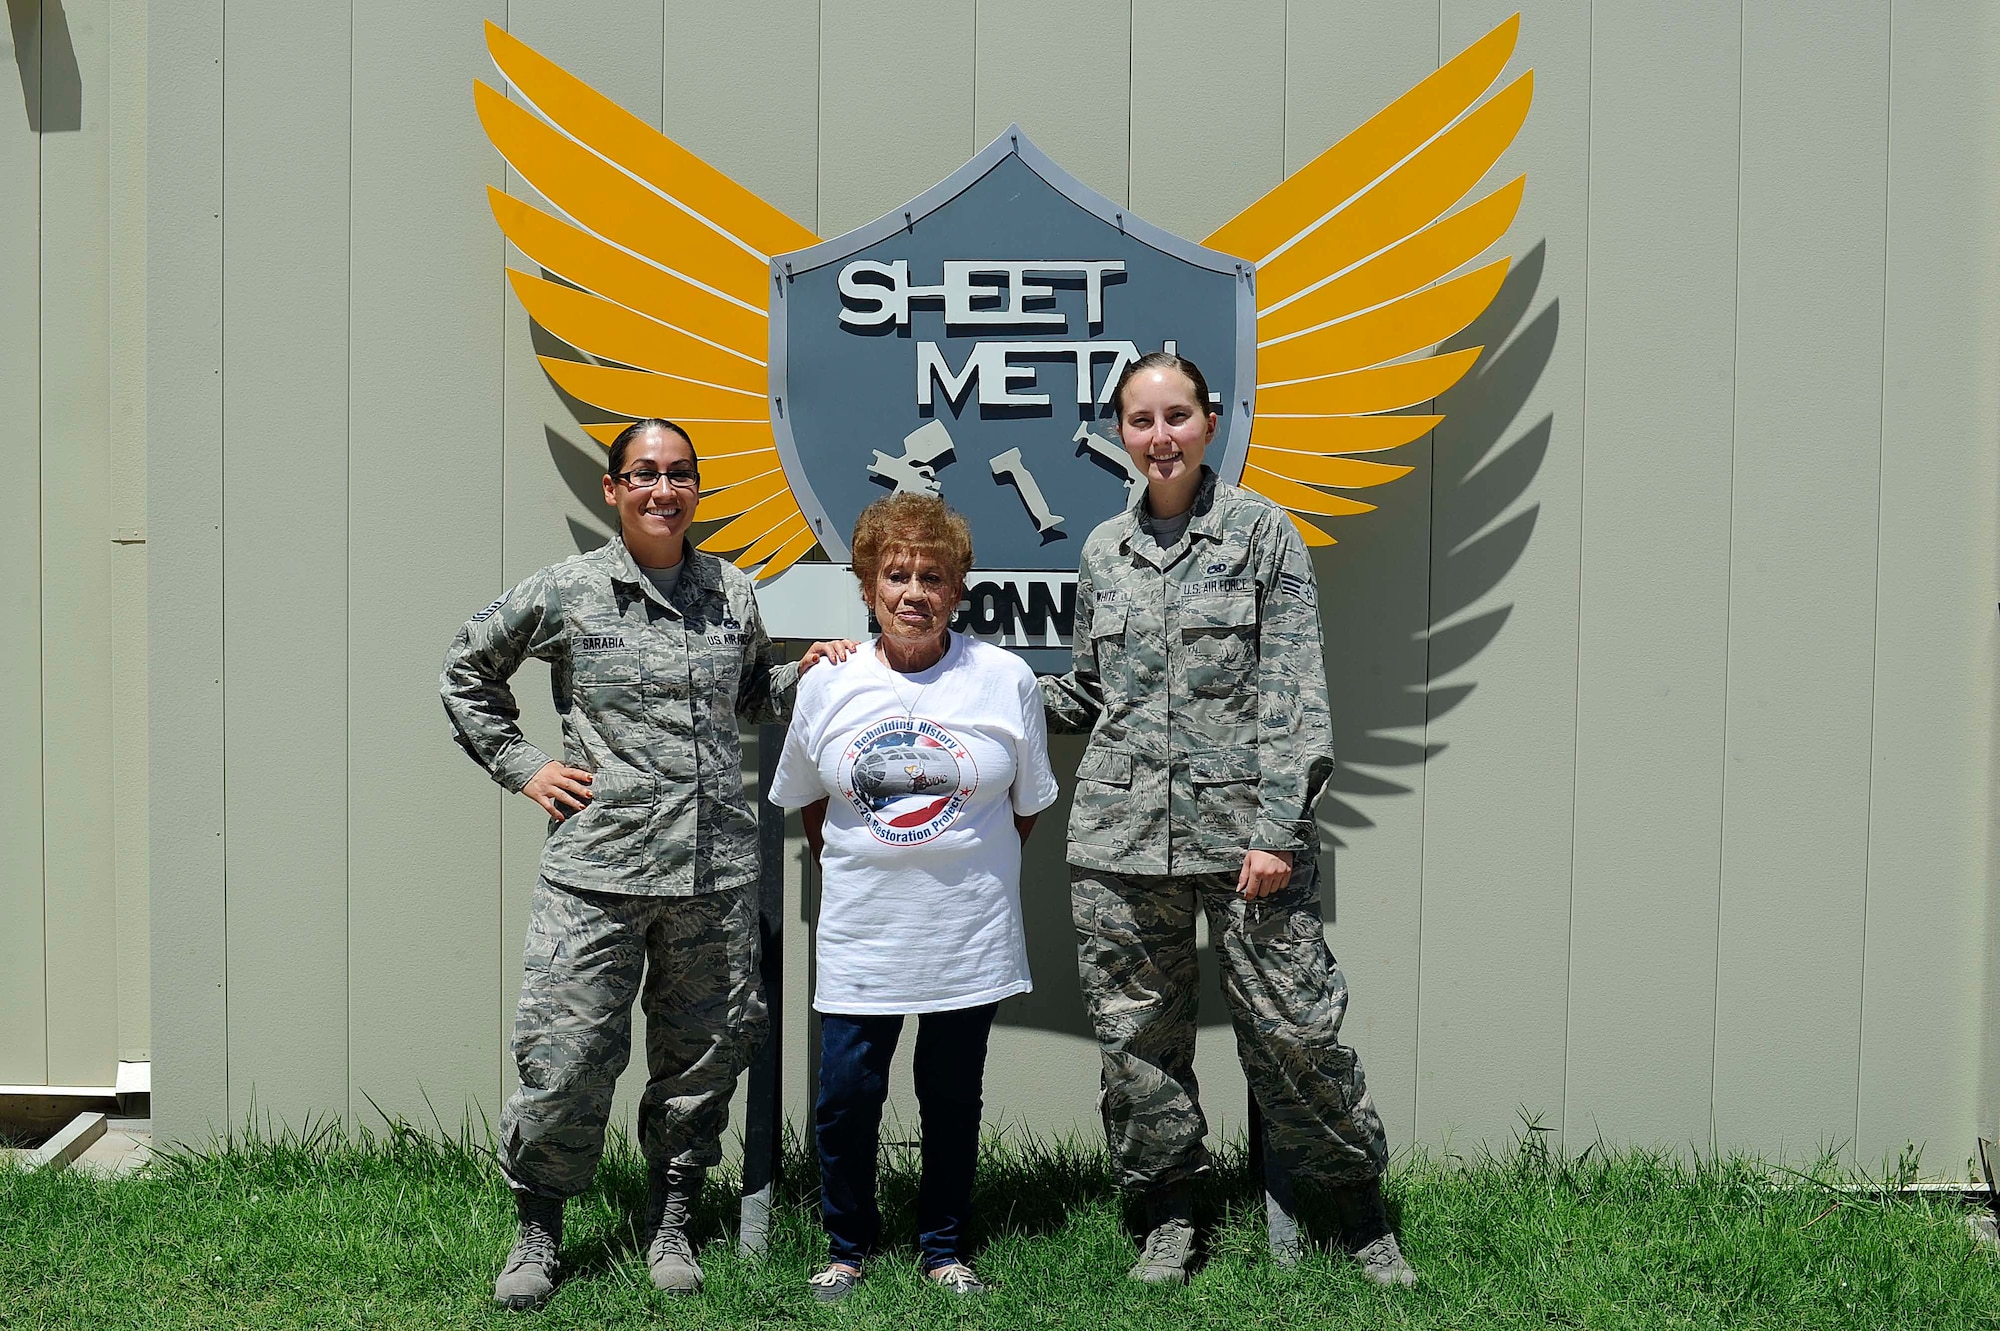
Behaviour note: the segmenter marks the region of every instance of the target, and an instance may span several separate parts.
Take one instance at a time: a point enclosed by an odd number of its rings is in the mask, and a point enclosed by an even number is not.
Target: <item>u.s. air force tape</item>
[[[1282,571],[1278,576],[1279,589],[1282,593],[1304,601],[1310,605],[1316,605],[1316,588],[1313,580]]]

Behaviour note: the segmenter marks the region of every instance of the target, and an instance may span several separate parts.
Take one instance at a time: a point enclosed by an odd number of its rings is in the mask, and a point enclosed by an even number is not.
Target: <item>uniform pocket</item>
[[[1258,620],[1256,595],[1251,590],[1240,591],[1194,598],[1180,603],[1178,618],[1184,632],[1205,632],[1228,631],[1253,633]]]
[[[578,688],[583,690],[634,685],[641,680],[639,653],[629,642],[623,625],[615,624],[578,633],[571,641],[572,672]]]
[[[1089,636],[1093,639],[1112,637],[1122,637],[1125,631],[1128,607],[1122,603],[1100,604],[1093,611]]]
[[[605,765],[594,772],[591,784],[591,803],[608,805],[649,804],[656,802],[658,795],[658,779],[651,774],[623,765]]]
[[[1178,616],[1182,637],[1182,667],[1190,697],[1227,697],[1254,690],[1258,631],[1257,601],[1253,593],[1246,592],[1206,597],[1180,604]]]
[[[1309,874],[1295,879],[1277,894],[1257,901],[1232,900],[1228,904],[1217,949],[1224,955],[1225,983],[1251,1014],[1256,1025],[1314,1052],[1316,1057],[1338,1058],[1336,1036],[1345,1011],[1345,986],[1325,939],[1316,897],[1318,880]],[[1211,916],[1212,929],[1220,922]]]
[[[1259,807],[1258,785],[1259,767],[1255,749],[1223,750],[1188,755],[1187,763],[1199,818],[1198,835],[1204,851],[1212,853],[1235,853],[1246,847],[1256,825]]]
[[[1133,777],[1133,755],[1128,752],[1093,748],[1087,750],[1077,768],[1077,780],[1091,781],[1107,785],[1130,787]]]
[[[1211,786],[1241,783],[1256,784],[1260,771],[1256,750],[1225,750],[1189,755],[1188,759],[1191,781],[1195,786]]]
[[[697,672],[702,687],[709,692],[712,704],[723,711],[733,710],[743,666],[743,654],[749,637],[735,619],[726,617],[702,627],[690,626],[689,645],[696,655]]]
[[[539,882],[535,888],[535,896],[523,957],[524,972],[545,974],[551,970],[558,955],[560,943],[560,923],[551,917],[554,913],[549,887]]]
[[[593,774],[590,803],[561,826],[566,833],[562,851],[576,859],[605,864],[635,861],[645,850],[647,837],[660,800],[656,777],[623,765],[602,767]]]
[[[1098,677],[1113,696],[1125,693],[1129,687],[1125,678],[1127,671],[1125,637],[1129,607],[1122,603],[1096,606],[1091,619],[1089,637],[1092,652],[1096,660]]]

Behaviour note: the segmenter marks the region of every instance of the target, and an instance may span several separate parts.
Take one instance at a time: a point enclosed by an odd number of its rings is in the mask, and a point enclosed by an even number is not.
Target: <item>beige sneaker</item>
[[[971,1267],[961,1262],[953,1262],[943,1266],[934,1268],[926,1273],[932,1282],[956,1295],[963,1297],[978,1297],[990,1292]]]

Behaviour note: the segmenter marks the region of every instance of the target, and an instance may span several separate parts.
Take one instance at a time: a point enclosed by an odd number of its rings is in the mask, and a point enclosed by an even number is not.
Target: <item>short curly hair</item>
[[[962,589],[973,562],[973,544],[969,524],[939,497],[905,492],[894,494],[869,504],[857,518],[851,542],[851,567],[860,584],[863,601],[872,607],[872,593],[880,566],[897,554],[921,554],[936,559]]]

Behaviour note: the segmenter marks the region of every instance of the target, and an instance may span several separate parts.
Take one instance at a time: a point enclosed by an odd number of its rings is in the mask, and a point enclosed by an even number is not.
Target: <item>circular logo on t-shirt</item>
[[[928,841],[948,829],[979,787],[976,767],[966,747],[947,728],[927,719],[897,717],[871,725],[854,738],[842,755],[839,770],[843,794],[877,839],[892,845],[912,845]]]

